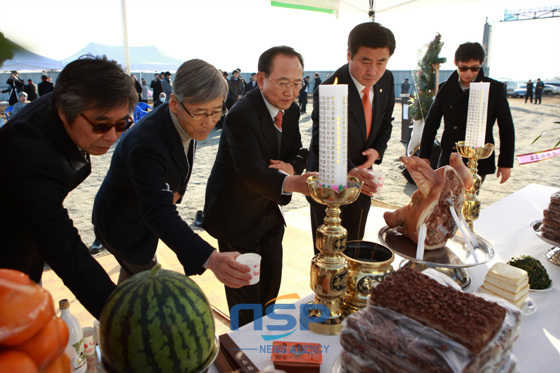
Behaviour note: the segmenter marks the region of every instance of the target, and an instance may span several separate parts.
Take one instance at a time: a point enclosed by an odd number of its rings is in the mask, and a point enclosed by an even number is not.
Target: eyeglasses
[[[183,108],[186,112],[193,120],[203,122],[206,118],[210,117],[215,121],[219,120],[222,114],[222,111],[218,111],[210,113],[203,113],[191,114],[188,110],[183,104],[183,103],[179,101],[179,102]]]
[[[134,123],[133,119],[130,117],[124,120],[117,122],[113,124],[107,123],[94,123],[82,113],[79,113],[92,127],[94,133],[99,134],[106,133],[114,128],[117,133],[123,132],[129,129]]]
[[[466,66],[458,66],[458,70],[462,72],[465,72],[469,70],[473,72],[477,72],[482,68],[479,66],[474,66],[470,67]]]
[[[294,83],[284,82],[285,81],[279,82],[275,81],[272,79],[267,75],[265,75],[266,77],[277,85],[277,87],[285,91],[289,90],[290,89],[297,90],[299,91],[302,87],[303,86],[303,82]]]

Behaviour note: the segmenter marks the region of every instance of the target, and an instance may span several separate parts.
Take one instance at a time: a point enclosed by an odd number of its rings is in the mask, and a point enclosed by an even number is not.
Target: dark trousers
[[[533,93],[532,91],[530,92],[526,92],[525,99],[525,104],[529,98],[531,103],[533,102]]]
[[[535,104],[541,104],[542,100],[542,92],[538,90],[536,90],[535,93]]]
[[[371,197],[361,193],[357,200],[353,203],[349,205],[340,206],[342,225],[348,232],[347,240],[362,240],[363,238],[368,215],[371,205]],[[322,205],[307,197],[307,198],[310,203],[310,210],[312,230],[314,250],[315,255],[319,253],[316,243],[317,229],[324,223],[324,219],[326,215],[326,205]]]
[[[120,284],[129,278],[136,274],[144,271],[149,270],[154,267],[157,263],[157,257],[154,252],[153,258],[147,263],[138,265],[139,264],[134,264],[122,258],[119,251],[106,241],[101,233],[94,224],[94,232],[96,236],[96,239],[100,241],[103,245],[115,258],[121,267],[120,270],[118,282],[117,284]]]
[[[300,111],[301,113],[305,113],[306,111],[306,106],[308,102],[307,93],[303,94],[300,94],[299,97],[299,101]]]
[[[268,209],[268,211],[263,222],[267,228],[257,241],[249,245],[239,246],[232,245],[222,240],[218,240],[219,252],[226,252],[238,251],[242,254],[247,253],[255,253],[261,255],[261,268],[260,281],[254,285],[248,285],[237,289],[225,287],[227,301],[229,309],[238,304],[262,304],[262,315],[254,315],[252,310],[243,310],[239,312],[239,326],[253,322],[255,318],[259,318],[265,315],[266,307],[275,303],[273,302],[267,303],[277,297],[279,292],[282,273],[282,259],[283,255],[282,242],[285,228],[284,221],[277,205],[270,203]]]

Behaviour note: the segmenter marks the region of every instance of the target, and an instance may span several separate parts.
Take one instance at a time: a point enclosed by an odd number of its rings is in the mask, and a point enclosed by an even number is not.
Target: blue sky
[[[259,55],[269,47],[281,44],[292,46],[305,56],[306,70],[332,70],[346,62],[346,41],[348,33],[355,24],[368,21],[367,13],[341,12],[338,18],[327,14],[272,7],[266,0],[126,0],[129,46],[155,45],[171,56],[182,59],[201,58],[226,71],[239,67],[246,72],[255,71]],[[458,45],[467,41],[482,41],[484,23],[487,18],[493,24],[490,55],[491,76],[519,80],[560,77],[560,50],[557,39],[560,34],[560,18],[516,22],[498,23],[506,7],[527,7],[527,1],[511,0],[469,0],[429,9],[405,6],[376,14],[376,20],[392,30],[396,36],[397,48],[389,64],[390,69],[414,69],[418,58],[418,50],[440,32],[445,43],[441,55],[449,61],[441,68],[453,69],[453,54]],[[2,0],[3,15],[0,29],[9,39],[47,57],[61,59],[73,54],[90,42],[118,45],[122,44],[121,0]],[[559,2],[551,0],[532,0],[531,6]],[[4,13],[5,9],[12,9],[14,16]]]

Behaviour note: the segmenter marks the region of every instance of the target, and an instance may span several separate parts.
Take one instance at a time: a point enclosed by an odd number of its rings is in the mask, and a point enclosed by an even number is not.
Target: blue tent
[[[140,47],[129,47],[130,65],[131,72],[157,72],[166,71],[175,72],[184,61],[178,60],[166,55],[154,46],[144,46]],[[62,60],[66,64],[76,59],[85,54],[91,54],[97,56],[106,55],[107,57],[116,61],[124,67],[124,50],[122,46],[113,46],[94,43],[90,43],[76,53]]]
[[[46,71],[61,70],[63,67],[63,63],[59,61],[31,52],[7,39],[8,43],[12,46],[13,58],[5,61],[0,67],[0,71],[8,72],[13,70],[22,71]]]

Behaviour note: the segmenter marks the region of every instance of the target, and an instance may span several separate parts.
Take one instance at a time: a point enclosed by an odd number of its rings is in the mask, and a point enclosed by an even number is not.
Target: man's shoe
[[[197,227],[201,227],[203,223],[204,216],[203,215],[203,211],[199,210],[200,211],[197,211],[195,216],[195,220],[194,222]]]
[[[92,245],[90,247],[90,253],[93,255],[100,253],[104,248],[102,243],[96,238]]]

